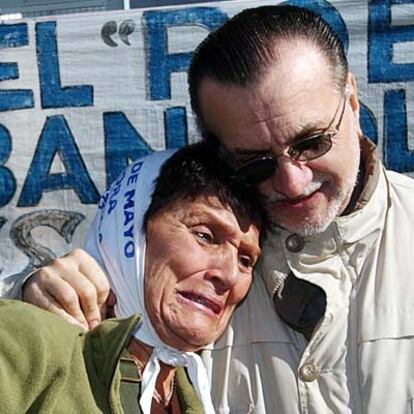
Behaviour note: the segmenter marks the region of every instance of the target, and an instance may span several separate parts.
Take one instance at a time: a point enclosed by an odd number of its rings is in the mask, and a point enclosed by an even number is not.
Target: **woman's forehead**
[[[234,209],[228,204],[222,202],[218,196],[211,196],[202,195],[190,198],[183,198],[177,199],[165,207],[162,212],[165,218],[170,217],[171,219],[195,221],[200,221],[207,220],[219,223],[225,226],[232,227],[236,230],[246,231],[247,227],[251,225],[258,227],[258,223],[255,222],[246,215],[241,213]]]

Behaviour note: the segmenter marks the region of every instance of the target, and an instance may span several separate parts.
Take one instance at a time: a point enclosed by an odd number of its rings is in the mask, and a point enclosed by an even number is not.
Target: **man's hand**
[[[81,249],[75,249],[65,256],[57,259],[33,274],[26,282],[23,287],[23,300],[62,316],[66,320],[85,329],[91,329],[98,325],[106,313],[106,304],[110,289],[108,281],[104,273],[94,259]]]

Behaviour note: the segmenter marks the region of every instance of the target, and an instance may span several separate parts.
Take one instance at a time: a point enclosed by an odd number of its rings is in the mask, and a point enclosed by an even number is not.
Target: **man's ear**
[[[359,117],[360,106],[358,97],[358,93],[357,82],[355,77],[352,72],[348,72],[346,84],[346,90],[348,90],[348,97],[349,103],[354,114],[358,129],[359,134],[362,135],[362,131],[360,125],[360,115]]]
[[[353,112],[358,113],[360,108],[358,97],[357,82],[354,75],[350,72],[348,72],[346,84],[346,88],[349,92],[348,98]]]

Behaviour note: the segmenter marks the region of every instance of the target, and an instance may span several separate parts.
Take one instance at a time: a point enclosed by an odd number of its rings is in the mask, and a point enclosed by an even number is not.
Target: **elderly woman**
[[[259,230],[264,224],[264,218],[255,193],[234,180],[210,147],[198,143],[174,153],[164,151],[134,162],[116,181],[102,197],[97,216],[90,230],[86,247],[107,273],[113,291],[117,298],[116,315],[127,319],[106,321],[88,334],[48,313],[18,302],[4,301],[0,307],[0,384],[3,412],[64,413],[129,413],[213,413],[206,372],[196,351],[218,338],[225,328],[234,309],[248,292],[252,279],[252,269],[259,255]]]

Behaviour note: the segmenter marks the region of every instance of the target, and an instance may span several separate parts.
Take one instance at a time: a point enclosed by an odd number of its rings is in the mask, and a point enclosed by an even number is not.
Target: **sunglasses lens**
[[[312,160],[321,156],[328,152],[332,146],[332,142],[331,135],[326,133],[308,139],[296,145],[291,147],[290,154],[292,158],[297,159],[301,161],[305,161]]]
[[[276,162],[272,156],[267,155],[250,161],[245,164],[237,169],[236,174],[238,177],[251,184],[257,184],[264,181],[269,178],[273,175],[276,169]]]

